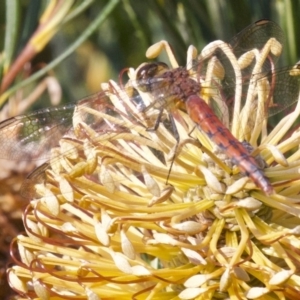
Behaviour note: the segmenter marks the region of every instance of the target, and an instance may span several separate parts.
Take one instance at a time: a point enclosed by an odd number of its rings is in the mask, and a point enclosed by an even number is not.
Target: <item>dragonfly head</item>
[[[168,65],[162,62],[155,62],[151,63],[145,63],[138,67],[136,75],[139,90],[140,90],[144,92],[149,92],[153,91],[154,87],[156,90],[159,84],[160,85],[161,80],[159,80],[160,75],[164,74],[165,72],[169,70],[169,69]]]

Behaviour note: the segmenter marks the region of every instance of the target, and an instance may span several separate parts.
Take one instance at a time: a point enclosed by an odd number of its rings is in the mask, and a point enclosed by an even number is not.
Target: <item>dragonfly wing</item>
[[[300,84],[300,63],[297,63],[294,67],[290,67],[276,70],[273,74],[271,71],[268,75],[270,83],[273,77],[274,86],[273,91],[271,90],[270,96],[270,100],[268,104],[268,109],[269,117],[276,114],[291,106],[297,102],[299,98]]]
[[[235,55],[239,58],[243,54],[253,49],[262,49],[271,38],[275,38],[281,45],[284,43],[284,34],[282,30],[279,25],[269,20],[263,19],[252,24],[247,27],[239,33],[233,37],[233,39],[229,42],[232,47]],[[278,58],[278,55],[274,55],[270,52],[270,57],[273,63],[275,64]],[[270,70],[270,65],[266,63],[262,70],[262,71]]]
[[[235,36],[230,42],[233,52],[237,59],[241,58],[241,56],[252,51],[261,51],[272,38],[278,41],[271,46],[278,48],[268,52],[268,56],[265,60],[261,68],[255,73],[262,73],[265,77],[270,71],[274,72],[274,67],[280,55],[282,46],[284,41],[284,34],[281,28],[275,23],[269,20],[261,20],[250,25]],[[226,96],[227,99],[234,99],[236,78],[234,70],[231,64],[222,52],[222,56],[218,58],[222,63],[225,70],[225,76],[222,82],[223,92]],[[248,67],[241,67],[241,69],[243,80],[243,95],[247,94],[248,84],[253,73],[253,69],[256,64],[256,58],[250,55],[244,58],[243,64]],[[276,55],[271,52],[275,51]]]
[[[74,109],[74,105],[70,105],[59,108],[50,108],[39,110],[29,114],[13,117],[0,123],[0,155],[1,159],[18,160],[35,160],[47,157],[47,154],[52,147],[56,145],[59,140],[69,129],[72,123],[72,117]]]

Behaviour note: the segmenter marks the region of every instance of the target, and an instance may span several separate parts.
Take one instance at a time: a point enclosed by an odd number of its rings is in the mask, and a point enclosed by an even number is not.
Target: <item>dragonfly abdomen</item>
[[[200,126],[201,130],[206,133],[213,142],[221,148],[227,155],[239,168],[245,174],[252,179],[252,181],[268,195],[272,194],[274,191],[269,181],[265,176],[263,172],[259,167],[255,159],[249,154],[247,150],[232,134],[222,123],[217,117],[213,111],[202,98],[196,95],[190,95],[185,102],[187,111],[193,121]]]

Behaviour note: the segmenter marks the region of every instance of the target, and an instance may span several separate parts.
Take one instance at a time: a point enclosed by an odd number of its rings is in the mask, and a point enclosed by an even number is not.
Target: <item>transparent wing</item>
[[[298,63],[293,66],[275,69],[275,65],[282,52],[282,48],[284,37],[282,30],[276,23],[268,20],[261,20],[250,25],[234,37],[230,43],[231,48],[226,48],[226,46],[217,44],[219,47],[204,50],[200,55],[199,60],[194,62],[194,70],[200,74],[200,84],[204,87],[210,86],[206,95],[210,102],[210,105],[224,124],[228,127],[234,122],[236,127],[241,123],[246,123],[245,118],[246,111],[248,111],[247,121],[250,116],[257,123],[262,123],[265,118],[272,116],[281,112],[297,103],[299,95],[300,77],[300,64]],[[241,140],[245,139],[251,132],[253,128],[245,126],[239,134],[233,130],[235,135]],[[203,88],[203,94],[205,95],[207,89]],[[234,55],[234,59],[229,58],[232,53]],[[216,74],[221,73],[221,75],[214,75],[214,71]]]
[[[2,159],[17,160],[31,160],[44,158],[51,148],[57,145],[58,140],[69,130],[72,124],[72,117],[75,107],[73,104],[59,108],[48,108],[33,112],[26,115],[22,115],[10,118],[0,123],[0,141],[1,145],[0,150],[0,156]]]

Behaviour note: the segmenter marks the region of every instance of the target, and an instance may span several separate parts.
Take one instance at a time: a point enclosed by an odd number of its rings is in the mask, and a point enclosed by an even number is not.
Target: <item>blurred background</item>
[[[64,1],[28,0],[1,0],[0,5],[0,70],[1,86],[0,103],[1,107],[0,121],[21,113],[49,106],[72,102],[99,91],[100,83],[111,79],[118,80],[118,73],[125,67],[136,67],[146,60],[145,53],[149,46],[163,39],[171,44],[180,64],[184,65],[187,47],[192,44],[200,51],[208,43],[217,39],[228,41],[238,32],[253,22],[265,18],[273,20],[280,25],[285,34],[284,51],[278,66],[292,65],[300,59],[300,0],[262,0],[258,1],[244,0],[164,0],[135,1],[131,0]],[[19,195],[20,185],[26,176],[35,166],[27,159],[21,163],[17,161],[5,160],[0,158],[0,299],[9,299],[13,294],[6,281],[5,274],[6,265],[10,263],[9,246],[13,238],[22,230],[21,214],[28,201]]]

